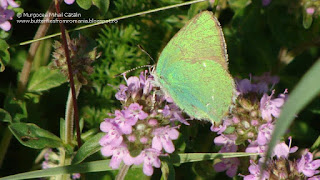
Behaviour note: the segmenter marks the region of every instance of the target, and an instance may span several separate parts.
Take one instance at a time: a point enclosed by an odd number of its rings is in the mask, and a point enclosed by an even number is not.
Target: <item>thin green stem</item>
[[[124,180],[127,173],[130,167],[130,166],[124,164],[121,168],[117,175],[115,180]]]
[[[74,112],[72,100],[72,94],[71,87],[69,91],[66,107],[65,118],[65,143],[67,144],[71,144],[73,139],[73,135],[74,119]],[[80,92],[80,90],[82,86],[82,84],[78,82],[75,82],[75,84],[76,98],[77,98]]]
[[[65,151],[64,147],[60,147],[59,150],[59,158],[60,156],[59,162],[59,166],[71,165],[70,164],[70,163],[66,155],[66,151]],[[58,175],[54,178],[57,180],[66,180],[70,179],[68,174],[61,174],[63,175]]]
[[[189,5],[201,2],[208,1],[206,0],[195,0],[191,1],[174,5],[158,8],[146,11],[138,12],[140,13],[135,13],[128,15],[123,16],[107,20],[96,23],[86,25],[70,30],[67,31],[70,32],[71,32],[88,28],[93,27],[99,25],[105,24],[113,21],[117,21],[125,19],[143,15],[147,14],[161,11],[178,7]],[[19,43],[20,46],[29,44],[34,42],[43,40],[47,39],[61,35],[61,32],[53,34],[41,38],[27,41]]]

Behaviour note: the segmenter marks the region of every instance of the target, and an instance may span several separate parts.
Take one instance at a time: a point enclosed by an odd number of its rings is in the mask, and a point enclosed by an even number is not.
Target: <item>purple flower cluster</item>
[[[249,169],[250,174],[245,176],[240,175],[244,177],[244,180],[257,180],[261,176],[263,180],[266,179],[299,179],[316,180],[320,180],[319,170],[317,170],[320,166],[320,160],[313,160],[313,155],[307,149],[303,152],[301,157],[296,161],[289,160],[289,154],[297,151],[297,147],[291,147],[282,142],[277,144],[273,152],[273,156],[267,160],[267,166],[261,174],[261,165],[264,159],[265,158],[260,159],[257,164],[252,160],[250,160],[250,164]],[[291,145],[291,136],[289,139]]]
[[[14,15],[14,11],[9,9],[8,8],[9,5],[14,8],[19,7],[19,4],[18,4],[12,0],[0,0],[0,28],[4,30],[5,31],[9,31],[11,29],[11,25],[9,21],[10,19],[11,21]]]
[[[153,79],[154,78],[145,71],[140,74],[139,78],[134,76],[126,79],[127,85],[120,85],[119,90],[115,95],[118,100],[122,103],[123,109],[114,111],[113,118],[107,118],[100,124],[100,130],[106,133],[99,142],[102,147],[101,151],[102,155],[109,157],[112,156],[109,166],[115,169],[119,168],[121,162],[127,165],[138,165],[143,164],[143,173],[149,176],[153,175],[153,167],[159,168],[161,164],[159,157],[165,153],[171,153],[176,150],[172,141],[177,139],[179,135],[177,122],[181,122],[188,125],[188,122],[183,118],[182,113],[177,106],[173,104],[171,99],[160,94],[156,87],[152,85]]]
[[[236,81],[237,86],[238,96],[236,103],[232,110],[230,117],[221,122],[221,124],[216,124],[211,127],[212,131],[217,132],[218,136],[214,140],[215,145],[221,146],[220,153],[229,152],[237,152],[238,149],[250,153],[260,153],[264,154],[268,148],[269,143],[274,129],[274,125],[281,112],[281,108],[284,104],[287,98],[287,90],[275,97],[275,90],[271,89],[279,82],[279,78],[275,76],[271,76],[270,73],[266,73],[261,76],[253,77],[252,80],[246,79]],[[309,177],[315,178],[315,174],[319,173],[318,169],[320,165],[320,160],[312,160],[312,154],[309,152],[298,161],[288,161],[289,154],[297,151],[298,147],[291,147],[280,141],[275,147],[273,151],[273,157],[267,160],[267,168],[264,172],[260,172],[260,164],[266,160],[263,154],[260,159],[251,159],[249,169],[250,175],[243,176],[245,180],[250,180],[259,179],[260,175],[264,179],[293,179],[296,177]],[[217,172],[226,171],[227,176],[232,177],[237,174],[238,166],[243,163],[237,158],[231,158],[229,159],[223,159],[218,163],[213,166]],[[286,164],[290,164],[289,169],[285,168]],[[291,145],[291,137],[290,142]]]
[[[60,163],[60,156],[58,152],[54,152],[51,148],[47,148],[43,150],[44,154],[44,160],[41,165],[42,167],[42,169],[46,169],[56,167],[58,167]],[[80,173],[75,173],[71,175],[71,179],[76,180],[76,179],[80,179]]]
[[[266,151],[268,142],[270,141],[272,132],[274,127],[274,120],[279,116],[281,108],[285,101],[286,97],[285,95],[286,91],[277,98],[273,98],[274,94],[273,90],[270,96],[267,94],[271,88],[280,81],[277,76],[271,76],[270,73],[266,73],[261,76],[253,76],[252,80],[246,79],[240,80],[236,80],[238,96],[235,106],[232,110],[230,117],[221,122],[221,124],[216,124],[211,127],[212,131],[217,132],[218,136],[214,139],[214,143],[219,146],[222,146],[220,152],[236,152],[239,148],[243,149],[247,152],[256,153],[262,153]],[[237,173],[237,169],[240,164],[240,160],[236,157],[231,159],[222,159],[222,162],[215,164],[214,169],[219,172],[226,170],[226,172],[229,177],[234,177]],[[245,144],[245,147],[241,147]]]

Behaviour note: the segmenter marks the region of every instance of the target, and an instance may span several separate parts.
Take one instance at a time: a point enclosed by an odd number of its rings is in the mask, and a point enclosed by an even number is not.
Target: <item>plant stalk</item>
[[[71,144],[73,139],[73,135],[74,119],[74,112],[72,100],[72,92],[71,88],[70,88],[67,101],[65,115],[65,143],[67,144]],[[81,86],[82,88],[82,84],[78,82],[75,83],[76,98],[77,98],[80,92]]]
[[[127,173],[130,167],[130,166],[124,164],[119,171],[117,175],[115,180],[124,180]]]
[[[69,80],[72,97],[72,99],[74,111],[75,127],[76,125],[77,138],[78,146],[80,149],[82,142],[81,144],[81,139],[79,123],[78,108],[76,98],[76,94],[73,76],[73,72],[70,59],[69,50],[67,42],[66,31],[64,26],[62,22],[62,17],[59,16],[58,18],[61,23],[59,23],[60,26],[61,36],[64,48],[66,59],[68,67]],[[60,4],[59,0],[55,0],[55,5],[56,11],[59,15],[61,13],[60,8]]]

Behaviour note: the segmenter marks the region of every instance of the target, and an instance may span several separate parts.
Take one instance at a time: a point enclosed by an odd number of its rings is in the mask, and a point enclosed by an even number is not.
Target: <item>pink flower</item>
[[[259,180],[261,176],[261,180],[265,180],[269,179],[270,173],[267,171],[263,171],[262,177],[261,175],[260,169],[260,168],[256,163],[255,165],[254,161],[250,160],[251,165],[249,167],[249,172],[252,174],[245,176],[244,175],[244,180]]]
[[[115,96],[117,100],[124,101],[128,100],[127,99],[126,91],[128,90],[128,87],[122,84],[119,86],[119,91],[117,92]]]
[[[273,152],[273,153],[279,160],[282,156],[282,158],[286,158],[287,159],[289,155],[289,153],[293,153],[297,151],[299,147],[295,146],[291,148],[289,147],[290,145],[291,147],[291,142],[292,138],[290,137],[289,136],[289,146],[288,145],[283,142],[277,144],[274,149]]]
[[[107,157],[112,156],[109,166],[113,169],[117,169],[122,161],[127,165],[132,165],[134,162],[134,158],[131,157],[129,152],[126,146],[122,145],[114,147],[114,146],[109,145],[101,148],[101,154]]]
[[[127,117],[126,119],[123,111],[116,110],[115,113],[116,117],[113,120],[118,126],[121,131],[125,134],[131,134],[132,130],[132,126],[136,124],[137,120],[138,119],[131,118],[127,119]]]
[[[230,177],[234,177],[236,175],[238,167],[240,163],[239,159],[237,158],[224,158],[223,157],[222,162],[220,162],[214,165],[214,167],[215,171],[220,172],[225,171],[226,169],[226,174]]]
[[[182,111],[174,104],[168,104],[170,105],[165,105],[165,106],[162,112],[164,116],[165,117],[169,117],[170,119],[170,121],[179,121],[184,124],[186,125],[190,125],[184,118],[182,115]]]
[[[156,149],[160,151],[164,148],[166,152],[170,153],[174,152],[175,148],[172,142],[172,140],[178,139],[179,133],[174,127],[166,126],[167,127],[162,127],[158,128],[153,131],[154,136],[152,140],[152,148]]]
[[[72,174],[72,179],[80,179],[81,176],[80,173],[76,173]]]
[[[150,77],[148,77],[146,73],[148,72],[146,71],[142,72],[141,72],[139,77],[140,81],[140,84],[143,89],[143,94],[149,94],[153,87],[151,81],[153,80],[152,76]]]
[[[315,8],[314,7],[310,7],[306,9],[307,14],[312,15],[314,14],[315,10]]]
[[[298,172],[302,172],[305,176],[310,177],[314,176],[314,175],[319,173],[320,171],[318,170],[317,170],[320,166],[320,159],[316,160],[313,160],[313,155],[307,149],[302,156],[297,162],[297,166]]]
[[[234,116],[234,118],[233,116],[231,120],[230,118],[224,120],[222,126],[221,124],[217,126],[214,125],[216,124],[212,124],[211,128],[210,129],[211,131],[216,132],[218,133],[216,134],[222,134],[227,128],[227,127],[231,125],[235,122],[237,122],[236,118],[237,120],[238,118]]]
[[[236,138],[237,140],[237,136],[233,134],[226,135],[222,134],[214,139],[214,143],[219,146],[222,145],[234,145],[235,143]]]
[[[262,98],[261,97],[260,106],[261,114],[262,118],[268,121],[269,123],[272,119],[272,115],[273,116],[277,118],[279,117],[281,109],[280,109],[283,105],[285,101],[285,97],[281,96],[280,97],[275,99],[271,99],[274,93],[274,90],[270,96],[269,96],[266,94],[264,94]]]
[[[135,165],[139,165],[139,164],[143,163],[143,171],[147,176],[151,176],[153,173],[153,169],[152,165],[153,166],[157,168],[160,168],[161,163],[159,157],[160,153],[161,152],[155,149],[151,148],[150,149],[146,149],[141,152],[135,159],[134,163]]]
[[[135,98],[138,93],[140,89],[140,81],[138,77],[134,76],[130,77],[127,80],[128,91],[131,93],[133,99],[134,98]]]
[[[271,136],[274,128],[274,125],[270,123],[266,123],[268,124],[264,124],[259,127],[258,135],[257,137],[257,141],[259,145],[266,145],[271,140]]]
[[[4,9],[4,8],[0,6],[0,28],[4,30],[5,31],[9,31],[11,29],[11,25],[9,21],[7,20],[12,20],[12,19],[14,15],[14,11],[6,9]]]
[[[75,1],[76,0],[64,0],[65,3],[69,5],[73,4]]]
[[[19,3],[18,5],[15,1],[14,3],[14,0],[0,0],[0,4],[2,8],[3,7],[5,9],[7,9],[8,5],[9,5],[15,8],[20,6],[19,5]]]
[[[254,141],[250,143],[246,149],[245,152],[252,153],[265,153],[267,149],[267,145],[260,145],[256,142],[258,141]]]
[[[121,144],[123,140],[122,134],[120,132],[118,128],[111,123],[106,121],[105,121],[101,123],[100,126],[101,131],[106,132],[106,135],[101,138],[99,142],[101,146],[106,146],[110,145],[113,146],[117,146]]]
[[[241,80],[237,80],[236,82],[237,88],[237,92],[238,90],[239,94],[245,94],[251,91],[252,89],[252,85],[250,80],[248,79],[243,79]]]
[[[143,111],[142,108],[144,108],[137,103],[132,103],[128,108],[124,113],[126,118],[128,119],[131,118],[135,121],[139,120],[138,119],[142,120],[148,117],[148,114]]]

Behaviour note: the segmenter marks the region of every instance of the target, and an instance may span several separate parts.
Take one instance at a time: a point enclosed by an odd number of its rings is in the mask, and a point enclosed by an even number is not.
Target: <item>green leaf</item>
[[[99,143],[99,140],[106,134],[101,132],[97,134],[84,143],[78,151],[73,160],[72,159],[72,164],[77,164],[81,162],[89,156],[95,153],[100,150],[101,146]]]
[[[319,148],[320,146],[320,136],[319,136],[312,146],[311,149],[311,151],[313,151]]]
[[[108,165],[110,161],[111,160],[99,160],[101,161],[97,161],[79,164],[73,165],[50,168],[43,170],[39,170],[22,173],[0,178],[0,180],[11,180],[30,179],[37,178],[46,177],[64,174],[79,173],[92,172],[96,172],[112,170]]]
[[[6,111],[5,110],[0,108],[0,123],[1,121],[4,122],[12,123],[12,118],[10,114]]]
[[[101,161],[97,161],[65,166],[58,167],[41,170],[27,172],[0,178],[0,180],[12,180],[29,179],[34,178],[47,177],[57,175],[66,174],[79,173],[94,172],[107,171],[111,171],[112,169],[109,165],[110,160],[99,160]],[[207,160],[212,160],[216,158],[222,158],[241,157],[257,155],[260,153],[184,153],[177,155],[177,156],[176,160],[181,161],[181,163],[193,162]],[[137,166],[133,165],[135,166],[131,166],[131,168],[141,168],[141,166]]]
[[[36,149],[42,149],[48,147],[55,148],[60,147],[63,145],[61,139],[60,139],[56,136],[50,132],[39,127],[34,124],[28,123],[14,123],[9,126],[10,130],[20,143],[28,147]]]
[[[27,118],[28,114],[27,112],[26,105],[25,101],[24,101],[17,99],[10,94],[6,97],[4,105],[4,109],[10,114],[12,118],[12,122],[15,123],[22,121],[23,121]]]
[[[65,120],[62,118],[60,118],[60,138],[61,138],[64,143],[65,141]]]
[[[65,76],[57,70],[52,70],[47,67],[44,66],[44,67],[39,68],[32,76],[28,85],[28,91],[31,92],[39,92],[47,90],[58,86],[66,82],[67,80]]]
[[[9,46],[8,45],[5,40],[0,39],[0,72],[3,72],[5,70],[5,66],[9,63],[10,59],[10,55],[8,51]]]
[[[97,6],[100,10],[102,15],[106,14],[109,8],[110,2],[110,0],[92,0],[93,4],[93,5]]]
[[[276,122],[275,128],[269,145],[267,153],[267,157],[270,157],[272,150],[276,144],[276,143],[284,134],[298,113],[320,92],[320,84],[318,83],[320,75],[320,59],[318,59],[316,63],[308,70],[294,89],[290,95],[282,110],[279,118]]]
[[[91,7],[92,3],[92,0],[77,0],[77,4],[83,9],[87,10]]]

